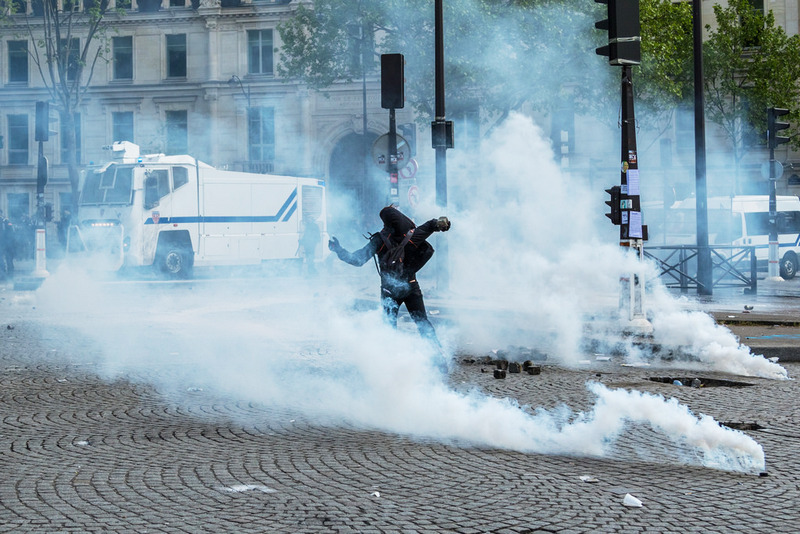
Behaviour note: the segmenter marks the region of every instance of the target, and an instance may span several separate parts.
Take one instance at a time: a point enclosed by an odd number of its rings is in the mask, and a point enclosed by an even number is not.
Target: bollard
[[[35,238],[35,268],[33,274],[34,277],[41,278],[47,277],[49,274],[46,269],[45,230],[44,228],[37,228]]]

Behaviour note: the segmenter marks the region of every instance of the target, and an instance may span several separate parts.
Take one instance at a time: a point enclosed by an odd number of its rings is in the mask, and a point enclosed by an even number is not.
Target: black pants
[[[386,284],[382,284],[381,291],[381,300],[385,319],[391,326],[396,328],[399,309],[400,305],[405,304],[408,312],[414,321],[421,335],[425,338],[433,342],[438,346],[439,344],[434,328],[428,319],[420,286],[415,279],[409,282]]]

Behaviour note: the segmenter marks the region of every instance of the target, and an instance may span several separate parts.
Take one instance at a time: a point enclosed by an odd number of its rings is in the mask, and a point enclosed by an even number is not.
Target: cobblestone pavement
[[[459,533],[606,532],[798,532],[800,493],[798,447],[800,440],[797,381],[776,381],[703,373],[703,377],[742,381],[752,386],[691,388],[648,380],[665,373],[656,369],[621,366],[614,361],[596,361],[574,370],[543,362],[541,375],[508,374],[506,380],[495,379],[489,364],[460,362],[449,376],[453,389],[476,388],[492,396],[517,398],[521,404],[549,409],[566,402],[574,411],[588,408],[594,400],[584,385],[588,381],[676,397],[696,414],[705,413],[724,423],[745,423],[746,432],[763,446],[767,460],[767,477],[686,465],[654,430],[632,428],[605,459],[531,454],[415,439],[343,425],[320,425],[291,410],[221,398],[201,389],[166,390],[133,376],[114,380],[102,379],[98,363],[85,356],[93,350],[89,342],[48,331],[20,316],[11,321],[0,320],[0,532],[455,532]],[[643,501],[640,509],[622,505],[626,493]],[[791,377],[800,374],[800,364],[787,363]]]

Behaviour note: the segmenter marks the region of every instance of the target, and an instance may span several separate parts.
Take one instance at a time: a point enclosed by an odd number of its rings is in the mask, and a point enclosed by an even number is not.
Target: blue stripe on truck
[[[202,223],[246,223],[269,222],[287,222],[295,212],[297,207],[297,188],[295,188],[275,215],[243,216],[195,216],[173,217],[159,217],[157,224],[150,216],[144,223],[146,225],[159,224]]]

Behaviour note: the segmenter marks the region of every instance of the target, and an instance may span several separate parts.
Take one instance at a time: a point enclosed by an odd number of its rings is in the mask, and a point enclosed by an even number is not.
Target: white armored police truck
[[[214,168],[190,156],[140,155],[138,146],[128,142],[112,144],[113,161],[86,173],[82,180],[78,217],[72,219],[67,238],[67,250],[71,257],[84,257],[94,269],[117,270],[126,267],[153,266],[161,273],[173,278],[188,277],[194,266],[247,265],[272,260],[301,258],[302,249],[299,245],[305,223],[314,222],[319,229],[320,243],[315,253],[319,258],[327,251],[326,206],[325,181],[311,178],[227,171]]]

